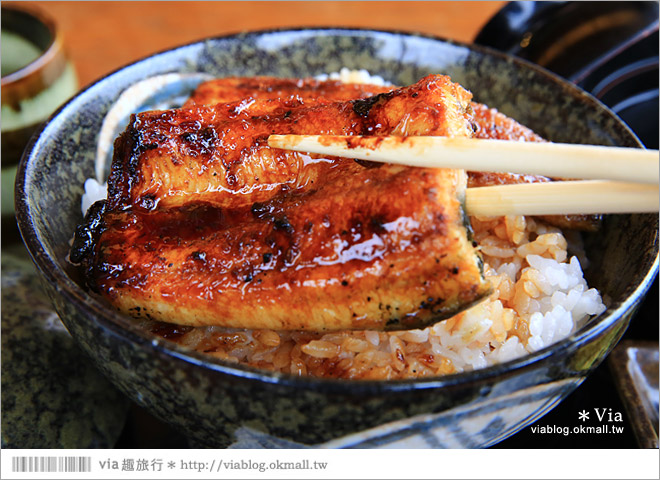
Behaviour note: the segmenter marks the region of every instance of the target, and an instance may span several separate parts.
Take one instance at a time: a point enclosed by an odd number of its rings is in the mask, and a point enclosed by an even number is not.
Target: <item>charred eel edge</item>
[[[81,266],[85,274],[86,285],[96,292],[95,286],[91,280],[90,269],[93,268],[94,251],[98,240],[106,227],[104,216],[107,206],[107,200],[99,200],[92,205],[86,214],[82,223],[76,227],[72,244],[69,256],[69,260],[72,264]]]

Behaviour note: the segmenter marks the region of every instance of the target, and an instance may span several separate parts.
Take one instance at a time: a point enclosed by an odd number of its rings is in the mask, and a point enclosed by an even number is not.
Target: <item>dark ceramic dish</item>
[[[619,215],[607,217],[601,232],[586,238],[587,253],[592,261],[586,275],[590,284],[601,290],[608,303],[607,311],[561,342],[526,357],[477,371],[431,379],[400,381],[342,381],[287,376],[230,364],[188,351],[169,342],[149,336],[82,289],[75,271],[66,261],[71,235],[81,218],[80,205],[84,179],[94,176],[94,157],[98,132],[105,114],[123,90],[145,77],[170,72],[207,72],[217,76],[246,75],[310,76],[346,68],[363,68],[397,84],[409,84],[429,73],[446,73],[473,92],[476,100],[500,109],[553,141],[631,146],[640,145],[628,128],[593,98],[540,68],[491,51],[419,35],[349,29],[303,29],[249,33],[206,40],[161,53],[114,72],[85,90],[55,114],[31,142],[20,165],[16,189],[16,203],[20,230],[55,306],[69,331],[105,374],[133,400],[206,446],[225,446],[249,437],[266,446],[314,445],[372,447],[384,446],[485,447],[509,436],[547,412],[576,387],[599,364],[621,337],[657,270],[657,215]]]

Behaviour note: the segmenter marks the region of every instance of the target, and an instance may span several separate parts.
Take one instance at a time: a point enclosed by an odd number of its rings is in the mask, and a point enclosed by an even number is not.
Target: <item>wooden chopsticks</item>
[[[438,137],[376,137],[300,135],[270,135],[269,146],[295,151],[430,168],[456,168],[474,171],[505,172],[540,175],[558,178],[599,179],[590,181],[564,181],[471,188],[466,191],[466,210],[472,215],[526,214],[530,215],[657,212],[659,203],[660,164],[658,151],[631,148],[532,142],[512,142],[496,140]]]
[[[368,137],[301,135],[271,135],[268,142],[271,147],[306,152],[412,166],[436,168],[454,168],[474,171],[501,172],[542,175],[557,178],[595,179],[612,180],[640,183],[658,184],[660,177],[658,150],[551,143],[502,141],[498,140],[420,136],[406,137]]]
[[[584,181],[565,181],[501,185],[466,189],[465,209],[471,215],[494,216],[509,215],[554,215],[657,212],[659,208],[659,187],[653,185],[611,181],[588,180]]]

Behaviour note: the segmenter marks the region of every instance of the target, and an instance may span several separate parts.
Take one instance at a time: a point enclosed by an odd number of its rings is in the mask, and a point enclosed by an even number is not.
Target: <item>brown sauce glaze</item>
[[[337,84],[322,85],[308,80],[236,79],[202,85],[183,109],[137,114],[117,141],[109,185],[109,198],[102,216],[102,227],[91,233],[95,241],[85,243],[82,261],[90,285],[120,310],[132,316],[190,326],[205,325],[252,328],[328,330],[417,328],[450,316],[489,294],[479,258],[467,236],[459,197],[467,179],[461,171],[432,170],[359,162],[269,149],[267,139],[270,134],[371,135],[438,135],[542,141],[536,134],[492,109],[470,102],[470,94],[444,76],[429,76],[412,86],[394,90]],[[545,177],[472,173],[470,185],[548,181]],[[163,335],[178,336],[184,331],[163,329]],[[229,102],[205,105],[214,99]]]
[[[298,98],[307,105],[323,96],[326,100],[353,99],[363,98],[387,91],[392,87],[382,87],[366,84],[343,84],[336,82],[328,84],[314,80],[280,79],[269,77],[258,77],[253,79],[240,79],[234,78],[214,80],[201,85],[193,95],[189,103],[205,104],[210,105],[227,101],[232,101],[252,95],[256,98],[276,98],[269,95],[281,94],[285,97],[293,94],[299,86],[303,86]],[[546,141],[530,129],[492,108],[476,102],[471,102],[472,125],[475,138],[494,139],[516,141],[532,141],[541,142]],[[468,186],[473,187],[519,183],[547,182],[553,180],[543,176],[506,173],[469,172]],[[574,215],[560,216],[541,216],[546,221],[560,228],[594,231],[598,229],[601,221],[601,215]],[[357,103],[359,111],[365,111],[368,102]],[[359,161],[366,165],[377,166],[374,162]]]
[[[89,271],[91,285],[122,310],[147,319],[174,321],[188,325],[217,324],[234,327],[294,329],[394,328],[411,327],[452,314],[487,294],[488,286],[483,279],[479,260],[465,233],[457,189],[461,182],[454,170],[428,170],[385,165],[378,169],[367,169],[351,161],[343,161],[334,175],[312,192],[295,192],[247,207],[224,208],[202,203],[175,208],[146,211],[141,209],[117,210],[105,214],[106,227],[99,239]]]
[[[202,201],[222,206],[268,200],[282,191],[283,187],[290,189],[305,188],[307,179],[317,179],[324,175],[328,162],[308,155],[272,149],[267,146],[267,137],[272,134],[367,135],[432,135],[469,136],[471,129],[467,110],[470,94],[444,76],[429,76],[414,85],[372,97],[368,111],[355,112],[355,107],[361,100],[317,104],[296,108],[282,107],[279,100],[263,100],[271,110],[264,114],[247,110],[234,117],[227,115],[234,107],[224,104],[188,108],[163,112],[147,112],[133,117],[128,128],[116,142],[114,159],[109,180],[109,205],[111,209],[137,206],[148,209],[183,205],[188,202]]]
[[[482,104],[475,102],[471,103],[474,114],[474,138],[492,139],[522,141],[545,142],[545,140],[530,129],[494,109]]]
[[[193,327],[185,326],[162,322],[154,322],[150,327],[150,331],[155,334],[165,339],[170,340],[175,342],[183,337],[187,333],[191,331]],[[136,311],[140,312],[138,311],[140,307],[136,307]]]
[[[200,84],[184,107],[189,107],[195,105],[208,105],[232,102],[242,99],[281,99],[289,97],[295,97],[307,101],[321,99],[329,101],[343,101],[363,98],[393,90],[394,86],[383,86],[360,84],[345,84],[337,80],[322,81],[310,78],[306,79],[267,77],[263,76],[260,77],[231,77],[211,80]]]

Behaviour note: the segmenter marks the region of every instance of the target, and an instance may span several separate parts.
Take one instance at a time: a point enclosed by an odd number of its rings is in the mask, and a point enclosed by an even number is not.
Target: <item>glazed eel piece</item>
[[[147,112],[132,116],[128,127],[115,142],[115,153],[108,182],[108,201],[111,209],[136,205],[145,208],[182,206],[190,202],[207,202],[217,206],[235,206],[267,201],[284,191],[310,189],[336,165],[336,160],[268,148],[267,139],[270,134],[396,135],[429,135],[462,136],[472,135],[469,110],[470,93],[444,75],[430,75],[413,85],[359,100],[301,105],[298,99],[268,99],[245,103],[245,101],[164,111]]]
[[[463,170],[423,169],[328,158],[322,159],[269,149],[264,140],[272,131],[297,133],[470,135],[469,93],[445,77],[433,75],[412,86],[362,100],[293,109],[271,109],[264,115],[207,116],[208,108],[138,114],[117,143],[112,171],[115,182],[108,201],[95,204],[77,233],[70,259],[81,264],[89,286],[123,312],[135,317],[194,326],[205,325],[250,328],[325,330],[418,328],[451,316],[483,298],[490,292],[461,204],[467,180]],[[198,177],[206,178],[206,190],[197,188]],[[167,185],[166,190],[150,190],[151,184]],[[210,178],[223,188],[208,189]],[[180,196],[168,195],[175,187],[184,193]],[[152,203],[143,201],[146,195],[154,195]]]
[[[343,101],[360,99],[394,90],[394,86],[381,86],[369,84],[344,83],[338,80],[319,80],[312,78],[283,78],[264,76],[255,77],[228,77],[215,79],[204,82],[199,85],[185,104],[184,108],[203,105],[211,105],[245,100],[249,102],[259,100],[296,98],[307,101]]]
[[[228,102],[241,102],[242,107],[261,111],[269,104],[260,100],[277,99],[288,104],[289,108],[297,108],[330,101],[358,99],[390,91],[396,87],[367,84],[353,84],[336,81],[321,81],[314,79],[293,79],[270,77],[230,77],[210,80],[199,85],[183,107],[221,104]],[[525,126],[492,108],[480,103],[472,101],[470,105],[472,112],[472,126],[475,138],[521,141],[544,142],[543,138]],[[526,175],[502,172],[498,173],[469,171],[468,176],[468,187],[521,183],[548,182],[551,178],[538,175]],[[599,228],[602,215],[548,215],[539,217],[551,224],[564,229],[594,231]]]

